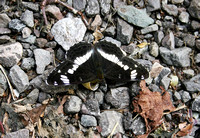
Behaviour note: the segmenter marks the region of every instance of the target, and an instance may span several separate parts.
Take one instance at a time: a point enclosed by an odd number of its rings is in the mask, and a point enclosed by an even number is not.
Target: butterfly
[[[90,82],[96,80],[100,80],[107,79],[116,82],[124,82],[135,81],[145,79],[149,77],[149,74],[146,68],[134,60],[127,57],[125,53],[118,47],[114,44],[110,42],[104,41],[100,41],[93,45],[89,43],[85,42],[81,42],[76,44],[70,48],[67,52],[67,58],[52,71],[47,78],[46,83],[49,85],[63,85],[80,84]]]

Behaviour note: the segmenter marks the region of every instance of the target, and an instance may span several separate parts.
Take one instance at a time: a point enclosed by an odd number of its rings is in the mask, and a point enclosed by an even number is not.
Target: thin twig
[[[118,122],[117,122],[114,127],[112,131],[108,137],[106,138],[111,138],[111,137],[114,133],[114,132],[119,124]]]

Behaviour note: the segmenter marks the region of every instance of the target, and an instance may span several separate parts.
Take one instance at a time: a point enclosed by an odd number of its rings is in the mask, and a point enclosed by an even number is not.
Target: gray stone
[[[151,11],[150,12],[158,10],[161,8],[160,0],[147,0],[148,5],[147,6],[147,11]]]
[[[106,102],[112,105],[114,108],[121,109],[125,108],[129,106],[130,99],[129,94],[129,89],[126,87],[117,87],[119,88],[115,88],[111,89],[107,94],[106,92],[105,98]]]
[[[83,11],[85,8],[86,4],[86,0],[73,0],[73,7],[79,11]]]
[[[185,34],[185,37],[184,35],[183,40],[186,44],[186,45],[191,47],[195,46],[195,36],[191,34]]]
[[[22,1],[22,5],[27,8],[36,12],[39,12],[39,3],[27,2]]]
[[[5,138],[28,138],[29,136],[29,130],[27,129],[20,129],[20,130],[13,132],[8,133],[4,136],[2,137]]]
[[[141,116],[138,117],[132,121],[134,122],[132,123],[130,128],[135,135],[141,135],[145,133],[146,132],[146,128],[144,120]]]
[[[3,96],[6,89],[7,89],[8,85],[7,86],[7,81],[2,71],[0,69],[0,96]]]
[[[157,43],[156,42],[152,42],[149,47],[150,49],[150,54],[155,57],[157,57],[159,54],[159,47]]]
[[[36,45],[41,48],[43,48],[47,43],[48,42],[47,39],[41,38],[37,38],[36,41]]]
[[[99,104],[103,104],[104,100],[104,94],[101,90],[100,92],[95,92],[95,98],[98,102]]]
[[[199,74],[195,76],[194,77],[187,81],[184,81],[183,83],[187,91],[192,92],[192,93],[200,91],[200,74]]]
[[[11,67],[18,63],[21,60],[22,56],[23,49],[22,45],[18,42],[13,43],[8,44],[0,45],[0,64],[1,64],[5,67]]]
[[[131,5],[125,6],[127,5],[122,5],[124,6],[119,6],[121,7],[117,8],[117,12],[123,19],[132,24],[140,27],[145,27],[149,26],[149,25],[154,23],[154,20],[148,16],[146,12],[144,10],[138,9],[134,7]]]
[[[196,39],[196,47],[199,51],[200,49],[200,39]]]
[[[158,25],[156,24],[152,24],[154,25],[151,25],[147,27],[146,27],[143,29],[141,29],[141,33],[144,34],[150,33],[156,31],[158,31]]]
[[[4,44],[10,42],[11,42],[11,38],[7,35],[4,35],[0,36],[0,44]]]
[[[161,90],[158,85],[154,84],[151,84],[148,86],[151,91],[154,92],[160,92],[161,94]]]
[[[179,16],[179,20],[183,23],[188,23],[189,21],[189,14],[186,12],[181,12],[181,14]]]
[[[178,4],[183,3],[184,0],[172,0],[173,5],[174,4]]]
[[[76,96],[70,96],[70,97],[66,102],[64,105],[64,112],[68,114],[74,113],[78,113],[80,111],[82,102],[80,98]]]
[[[14,65],[10,70],[9,76],[11,81],[15,87],[20,93],[24,91],[28,88],[29,84],[29,80],[27,75],[18,65]]]
[[[105,30],[105,34],[112,37],[116,34],[116,27],[115,26],[111,26],[109,27]]]
[[[181,96],[179,92],[175,91],[173,96],[175,101],[181,100]]]
[[[162,41],[162,46],[163,46],[171,50],[175,48],[175,41],[173,32],[170,31],[169,34],[164,37]]]
[[[183,40],[182,40],[177,37],[175,37],[175,46],[178,47],[182,47],[184,43]]]
[[[199,53],[195,56],[194,60],[195,58],[195,63],[200,63],[200,53]]]
[[[119,17],[117,20],[117,39],[123,43],[121,44],[128,44],[130,41],[132,37],[133,31],[133,27],[121,19]]]
[[[33,27],[34,25],[34,21],[33,12],[28,10],[27,10],[23,13],[22,14],[21,18],[20,16],[21,21],[29,27]]]
[[[98,117],[100,116],[99,102],[95,99],[89,99],[83,104],[82,105],[81,112],[84,114],[92,115]]]
[[[190,69],[184,69],[183,72],[185,76],[186,74],[186,77],[190,78],[194,76],[195,74],[194,75],[194,70]]]
[[[192,19],[191,26],[193,30],[197,30],[200,29],[200,22],[193,20]]]
[[[86,115],[82,115],[81,118],[81,124],[85,127],[92,127],[97,126],[97,121],[95,117],[94,116]]]
[[[33,58],[29,57],[28,58],[24,58],[22,61],[21,66],[21,68],[25,70],[29,70],[34,67],[35,63],[35,60]]]
[[[12,20],[6,15],[8,14],[3,13],[1,14],[0,15],[0,28],[5,28],[9,25],[7,24]]]
[[[181,48],[177,48],[173,50],[170,50],[164,47],[160,47],[160,54],[162,58],[162,59],[165,63],[169,65],[173,65],[179,67],[186,67],[190,66],[190,55],[189,55],[191,51],[191,48],[185,47]]]
[[[56,52],[56,58],[61,61],[65,59],[65,51],[63,49],[59,48]]]
[[[154,36],[155,40],[159,45],[164,37],[164,35],[163,31],[157,30],[159,31],[155,32]]]
[[[86,14],[90,17],[94,16],[98,14],[99,14],[100,10],[99,4],[98,0],[88,0],[87,2],[87,6],[85,10]]]
[[[52,58],[49,51],[47,51],[43,49],[35,49],[34,52],[36,63],[37,66],[36,71],[38,74],[42,74],[44,71],[46,66],[49,65],[52,60]]]
[[[161,81],[163,78],[168,76],[171,72],[170,68],[166,67],[164,67],[157,77],[153,80],[155,80],[155,84],[160,85]],[[166,86],[167,88],[167,83],[169,82],[166,82]],[[169,79],[166,80],[169,81]],[[165,82],[164,81],[164,83],[165,83]]]
[[[11,30],[7,28],[0,28],[0,35],[6,34],[10,34],[11,32]]]
[[[195,111],[200,112],[200,96],[199,96],[196,98],[195,99],[192,104],[192,110]]]
[[[31,35],[27,38],[22,38],[22,36],[17,36],[17,40],[23,42],[27,43],[34,44],[36,40],[36,36],[32,35]]]
[[[122,116],[123,116],[122,114],[115,111],[105,111],[103,112],[102,112],[99,120],[99,124],[102,129],[101,134],[104,137],[108,136],[113,130],[113,129],[117,122],[118,124],[114,132],[113,133],[114,136],[116,133],[120,133],[124,134],[124,131],[122,123]]]
[[[55,41],[49,41],[51,42],[47,42],[45,45],[45,47],[50,48],[54,48],[58,45],[57,44]]]
[[[50,96],[45,92],[40,92],[38,96],[38,102],[41,103],[45,100],[49,98],[51,98],[51,96]]]
[[[162,7],[169,15],[177,16],[178,14],[178,10],[177,6],[170,4],[163,4]]]
[[[192,0],[188,9],[189,12],[191,16],[198,19],[199,21],[200,19],[200,11],[199,0]]]
[[[161,79],[160,85],[163,86],[165,90],[167,90],[169,86],[171,79],[169,77],[165,76]]]
[[[47,5],[45,9],[46,13],[48,13],[53,16],[55,16],[53,17],[59,20],[64,18],[59,8],[55,5]]]
[[[24,105],[29,104],[35,104],[38,98],[39,94],[39,90],[37,89],[32,90],[28,95],[27,95],[23,101],[23,103]]]
[[[9,23],[9,28],[17,32],[20,32],[25,26],[22,22],[21,20],[17,19],[12,19]]]
[[[99,3],[100,1],[101,13],[103,16],[108,15],[110,11],[111,1],[112,0],[100,0]]]
[[[51,32],[54,37],[55,41],[63,47],[66,51],[69,50],[70,47],[74,45],[74,44],[79,42],[82,41],[86,31],[86,28],[82,20],[79,18],[67,17],[69,18],[66,18],[62,19],[55,23],[51,30]]]
[[[94,41],[94,37],[93,34],[92,34],[88,32],[87,32],[84,37],[83,40],[89,43],[92,43]]]
[[[22,38],[28,38],[31,34],[32,33],[31,29],[27,28],[29,27],[24,27],[22,30]]]
[[[131,43],[127,46],[125,45],[121,46],[122,50],[129,54],[133,53],[134,49],[134,47],[137,47],[135,45],[137,44]]]
[[[117,40],[112,38],[113,37],[106,37],[102,40],[108,41],[106,42],[110,42],[114,44],[119,47],[121,47],[121,42]]]
[[[191,100],[191,97],[189,92],[181,90],[180,92],[179,90],[179,92],[181,96],[182,101],[185,103]]]

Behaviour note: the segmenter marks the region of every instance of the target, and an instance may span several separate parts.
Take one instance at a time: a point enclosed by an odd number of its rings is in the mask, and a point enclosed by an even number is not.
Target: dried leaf
[[[94,43],[93,41],[94,44],[99,40],[103,38],[103,35],[97,28],[94,33],[93,32],[93,36],[95,37]]]
[[[4,130],[2,122],[0,120],[0,132],[3,133],[4,133]]]
[[[33,124],[38,121],[38,120],[40,116],[44,111],[47,105],[42,105],[38,107],[33,109],[30,111],[28,111],[27,115],[30,119]]]
[[[137,45],[139,48],[143,48],[151,43],[143,42]]]
[[[64,103],[67,101],[68,97],[66,94],[62,99],[62,101],[60,103],[59,107],[57,109],[57,113],[60,114],[64,114],[63,107]]]
[[[146,86],[146,84],[144,80],[142,82],[141,80],[140,86],[142,90],[138,96],[133,100],[134,112],[136,112],[138,113],[144,118],[146,126],[146,133],[147,133],[154,129],[161,124],[162,120],[163,113],[165,110],[174,111],[175,109],[171,101],[169,93],[163,90],[163,91],[164,94],[162,96],[160,92],[151,92]]]

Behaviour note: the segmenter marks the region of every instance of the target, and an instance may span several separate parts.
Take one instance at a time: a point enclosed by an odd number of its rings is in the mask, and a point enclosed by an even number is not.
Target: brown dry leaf
[[[182,137],[180,136],[185,136],[191,132],[193,127],[193,121],[192,117],[190,118],[189,119],[189,123],[190,121],[189,125],[187,122],[180,123],[179,126],[180,131],[176,134],[177,136]]]
[[[42,105],[38,107],[31,110],[27,112],[27,116],[28,116],[33,124],[38,121],[38,120],[40,116],[44,111],[47,105]]]
[[[175,108],[172,103],[170,97],[169,93],[163,90],[163,91],[164,94],[162,96],[160,92],[151,92],[146,86],[146,84],[144,80],[142,82],[141,80],[140,86],[142,90],[138,96],[133,100],[134,112],[136,112],[138,113],[144,118],[146,126],[146,133],[147,133],[154,129],[161,124],[162,120],[163,113],[165,110],[169,110],[170,112],[175,110]]]
[[[59,107],[57,109],[57,113],[60,114],[64,114],[63,107],[64,103],[67,101],[68,97],[68,95],[66,95],[62,98],[62,102],[61,100]]]
[[[97,28],[93,34],[94,38],[95,36],[95,39],[93,43],[94,44],[99,40],[103,38],[103,35]]]

